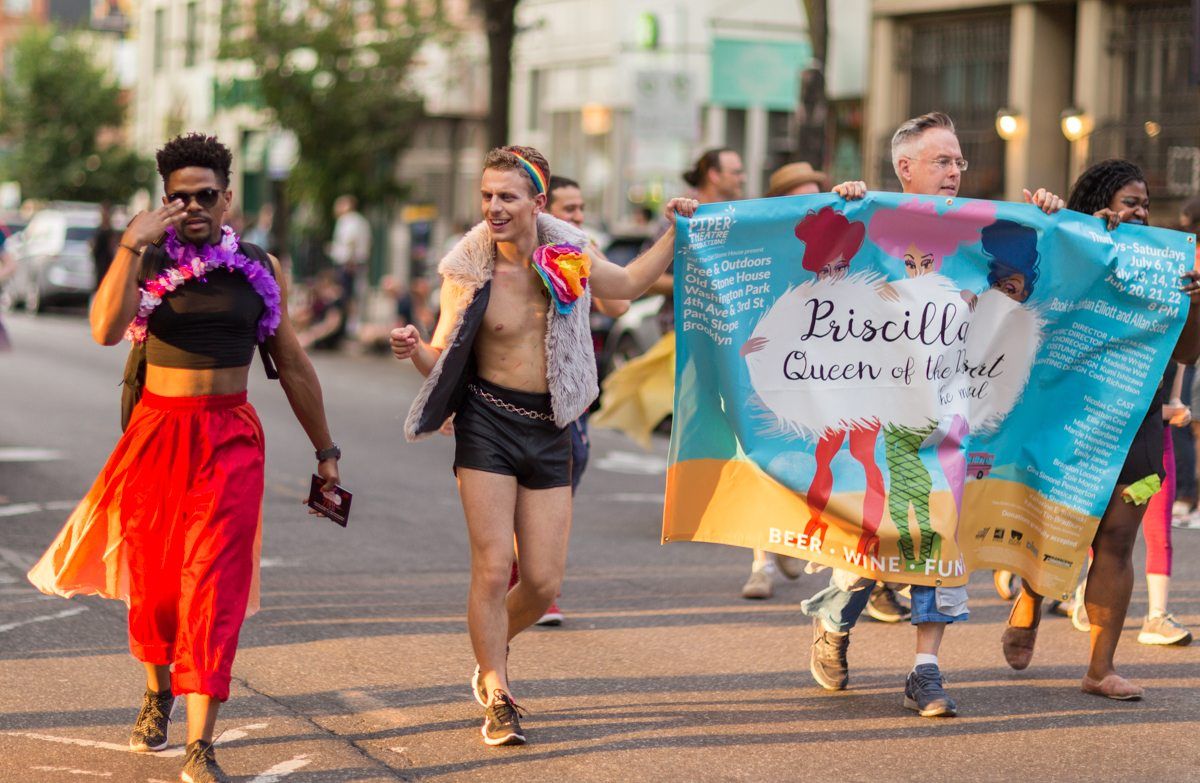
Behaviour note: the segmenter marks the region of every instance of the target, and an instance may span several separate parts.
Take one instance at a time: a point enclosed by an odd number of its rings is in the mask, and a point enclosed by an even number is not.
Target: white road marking
[[[33,557],[17,551],[5,548],[0,548],[0,560],[15,568],[23,574],[34,565],[37,560]]]
[[[128,744],[121,744],[28,732],[5,732],[4,734],[15,736],[20,736],[57,743],[104,749],[125,753],[131,752]],[[248,735],[248,731],[267,728],[267,723],[255,723],[226,730],[214,740],[214,745],[241,739]],[[152,754],[158,757],[169,758],[183,756],[186,751],[185,747],[176,747]],[[305,761],[300,767],[310,762]],[[288,773],[295,770],[288,770],[284,773]]]
[[[595,465],[599,469],[611,472],[639,475],[656,475],[665,473],[667,466],[666,459],[657,455],[615,450],[607,453],[596,460]]]
[[[0,632],[6,632],[25,625],[42,622],[46,622],[73,616],[81,613],[87,611],[87,607],[74,607],[55,613],[56,614],[35,617],[0,625]]]
[[[259,567],[264,568],[283,567],[292,566],[298,564],[294,561],[286,560],[282,558],[260,557]]]
[[[606,499],[622,502],[641,503],[648,503],[657,505],[661,505],[664,501],[664,496],[660,493],[614,493],[616,494],[606,496]]]
[[[259,730],[267,728],[268,724],[264,723],[255,723],[223,731],[214,741],[214,745],[234,741],[245,738],[251,730]]]
[[[303,754],[286,761],[276,764],[252,779],[248,783],[276,783],[283,778],[310,764],[309,754]]]
[[[29,502],[25,503],[16,503],[0,506],[0,517],[8,517],[36,513],[44,511],[54,512],[74,510],[79,501],[51,501],[44,503]]]
[[[98,772],[67,767],[43,766],[34,766],[30,769],[41,771],[46,771],[65,772],[69,774],[99,777],[112,777],[112,772]]]
[[[262,723],[256,723],[233,728],[224,731],[214,739],[213,744],[216,745],[238,740],[247,737],[249,730],[265,729],[268,724]],[[166,758],[170,758],[183,756],[187,748],[181,746],[158,752],[154,755]],[[173,706],[173,710],[180,705],[181,700],[177,699]]]
[[[128,744],[121,744],[65,737],[28,732],[15,732],[11,731],[4,733],[10,736],[20,736],[63,744],[112,750],[127,753],[131,752]]]
[[[29,596],[0,602],[0,609],[10,606],[18,604],[42,601],[47,600],[53,600],[58,597],[40,594]]]
[[[16,447],[0,448],[0,462],[33,462],[56,461],[63,458],[63,452],[47,449]]]

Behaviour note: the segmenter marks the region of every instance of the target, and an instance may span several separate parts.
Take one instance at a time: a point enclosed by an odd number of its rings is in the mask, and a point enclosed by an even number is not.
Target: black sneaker
[[[231,779],[225,774],[216,761],[212,743],[201,740],[196,740],[188,745],[180,778],[183,783],[228,783]]]
[[[513,745],[523,745],[526,739],[519,723],[519,717],[525,711],[514,702],[509,695],[497,688],[493,693],[491,702],[487,707],[484,723],[481,730],[484,742],[490,746]]]
[[[135,752],[161,751],[168,746],[167,731],[175,700],[171,691],[156,692],[148,689],[144,695],[142,705],[129,740],[130,749]]]
[[[904,706],[919,713],[923,717],[952,717],[956,715],[956,705],[944,690],[941,672],[936,664],[920,664],[908,676],[905,687]]]
[[[866,609],[869,616],[878,621],[888,623],[899,623],[911,617],[911,610],[899,601],[893,589],[882,584],[877,584],[872,591]]]
[[[835,691],[845,689],[848,682],[848,672],[847,653],[849,642],[849,632],[839,633],[826,630],[821,619],[813,617],[813,640],[810,661],[810,672],[818,684],[825,689]]]

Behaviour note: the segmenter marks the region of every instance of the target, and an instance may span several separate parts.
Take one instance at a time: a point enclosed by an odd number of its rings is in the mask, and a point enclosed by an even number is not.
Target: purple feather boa
[[[146,340],[149,317],[165,296],[190,280],[197,279],[203,282],[208,271],[221,268],[241,272],[264,303],[265,311],[257,324],[257,338],[260,343],[275,333],[281,318],[281,294],[279,285],[274,276],[261,264],[239,252],[240,240],[229,226],[223,226],[221,242],[198,247],[180,241],[174,227],[167,228],[164,251],[175,262],[139,288],[140,298],[137,314],[125,333],[125,338],[138,344]]]

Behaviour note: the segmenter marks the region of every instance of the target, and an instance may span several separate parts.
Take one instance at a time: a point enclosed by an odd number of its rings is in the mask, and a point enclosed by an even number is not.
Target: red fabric
[[[1176,495],[1176,471],[1172,433],[1169,425],[1165,431],[1164,446],[1164,468],[1165,478],[1160,491],[1154,494],[1149,501],[1143,517],[1143,528],[1146,545],[1146,570],[1148,574],[1171,576],[1173,550],[1171,540],[1171,527],[1173,507]]]
[[[130,650],[140,661],[162,665],[173,663],[172,686],[176,694],[196,692],[227,700],[231,669],[248,603],[257,604],[257,554],[264,475],[264,438],[261,425],[245,394],[174,398],[144,392],[127,428],[93,486],[29,577],[42,591],[59,595],[96,594],[128,601]]]

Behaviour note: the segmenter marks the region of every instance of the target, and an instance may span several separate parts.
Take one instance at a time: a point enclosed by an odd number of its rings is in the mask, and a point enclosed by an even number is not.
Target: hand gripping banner
[[[1001,568],[1018,572],[1043,594],[1060,595],[1072,589],[1135,432],[1160,397],[1159,384],[1188,311],[1178,276],[1194,262],[1194,238],[1179,232],[1133,225],[1109,232],[1100,219],[1065,211],[1049,217],[1029,205],[875,193],[852,203],[830,194],[707,205],[677,225],[675,296],[677,340],[675,404],[662,541],[703,541],[766,549],[889,581],[949,587],[964,584],[971,570]]]

